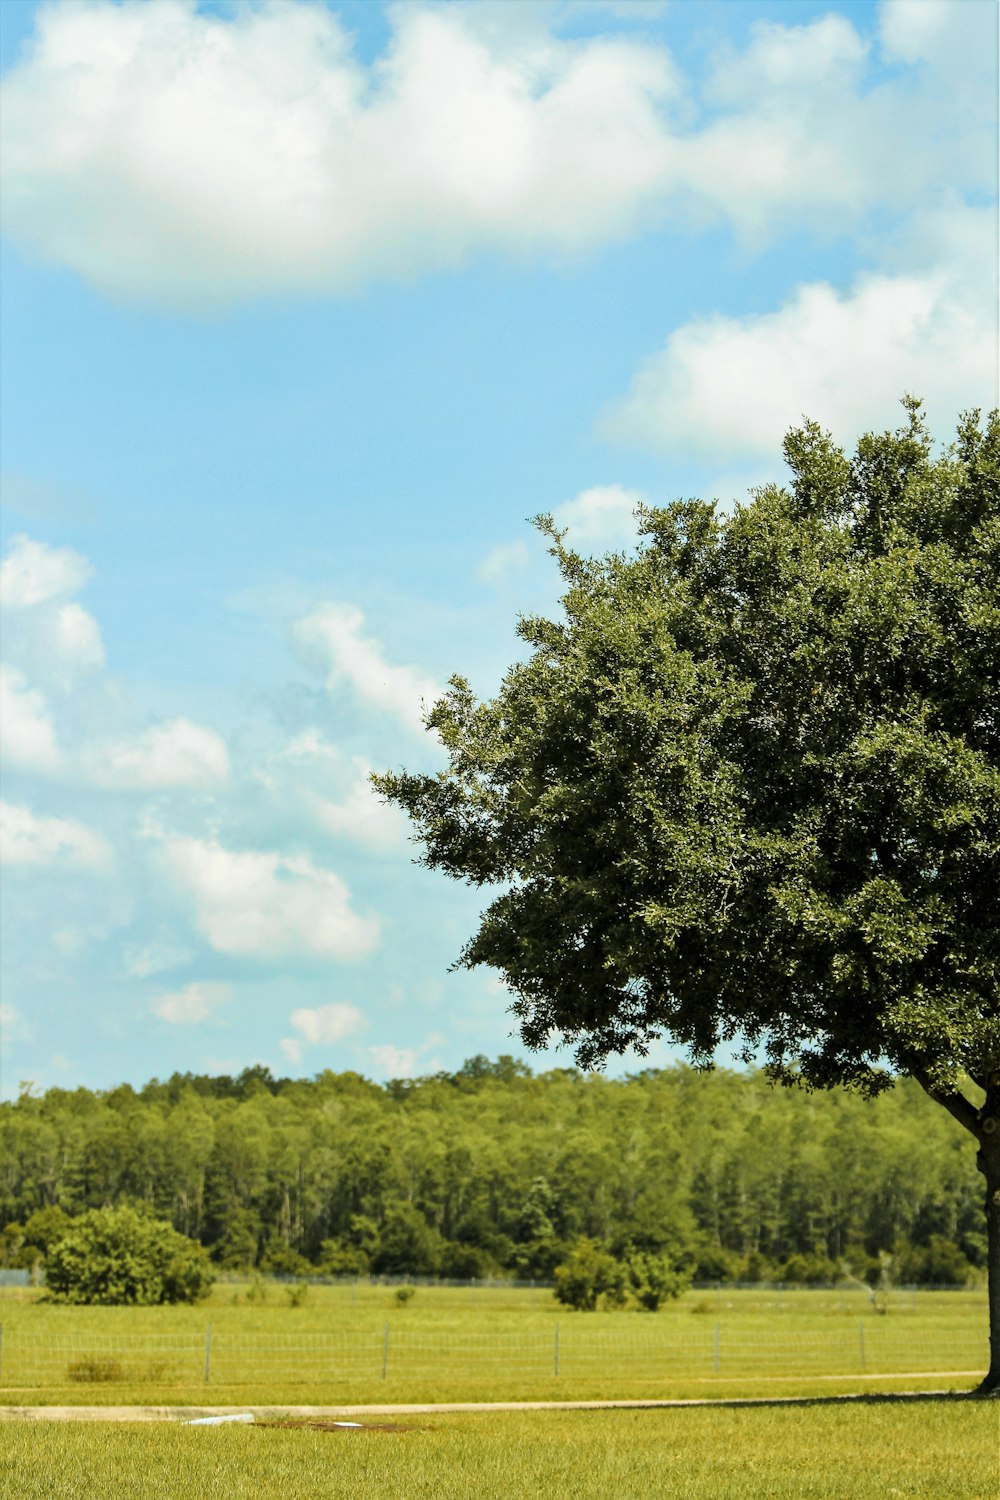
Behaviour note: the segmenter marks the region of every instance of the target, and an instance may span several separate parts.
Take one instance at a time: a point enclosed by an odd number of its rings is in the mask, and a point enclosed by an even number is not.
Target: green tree
[[[1000,689],[1000,416],[963,418],[954,445],[936,457],[917,402],[906,398],[908,421],[899,432],[864,436],[850,458],[813,422],[786,437],[790,486],[765,486],[729,516],[700,501],[641,512],[643,543],[635,555],[582,559],[546,517],[541,519],[566,584],[563,619],[524,618],[518,627],[531,655],[510,669],[495,700],[481,704],[460,677],[427,716],[450,758],[439,775],[383,774],[375,784],[414,818],[429,865],[479,885],[501,885],[459,961],[496,967],[510,988],[526,1045],[569,1039],[585,1065],[666,1034],[707,1063],[719,1043],[742,1037],[747,1057],[763,1054],[772,1078],[824,1088],[840,1082],[873,1095],[908,1074],[975,1137],[987,1191],[992,1361],[983,1391],[1000,1391]]]
[[[147,1304],[195,1302],[208,1294],[214,1277],[204,1248],[178,1233],[168,1224],[130,1207],[96,1209],[79,1216],[62,1236],[51,1244],[44,1260],[48,1294],[55,1301],[90,1304]]]
[[[625,1264],[629,1287],[640,1307],[647,1311],[657,1311],[664,1301],[679,1297],[690,1286],[691,1276],[676,1268],[668,1255],[633,1249],[626,1257]]]
[[[626,1297],[627,1273],[625,1266],[612,1255],[588,1237],[578,1240],[565,1262],[555,1268],[555,1297],[559,1302],[576,1310],[591,1311],[596,1309],[600,1300],[613,1307],[621,1306]]]

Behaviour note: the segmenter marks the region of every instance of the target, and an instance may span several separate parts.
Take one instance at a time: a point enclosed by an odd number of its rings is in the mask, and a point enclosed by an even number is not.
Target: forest
[[[278,1079],[259,1066],[234,1077],[179,1074],[137,1089],[23,1091],[0,1109],[0,1257],[7,1266],[32,1266],[73,1215],[104,1205],[143,1205],[207,1248],[219,1268],[301,1276],[310,1274],[549,1279],[579,1239],[587,1238],[620,1255],[635,1250],[664,1254],[697,1281],[824,1283],[848,1273],[869,1278],[891,1255],[894,1279],[902,1283],[957,1284],[980,1278],[987,1257],[973,1141],[908,1079],[870,1101],[846,1092],[773,1087],[760,1071],[700,1071],[681,1065],[616,1079],[566,1068],[536,1074],[517,1060],[475,1057],[454,1073],[376,1085],[355,1073],[322,1072],[311,1080]]]

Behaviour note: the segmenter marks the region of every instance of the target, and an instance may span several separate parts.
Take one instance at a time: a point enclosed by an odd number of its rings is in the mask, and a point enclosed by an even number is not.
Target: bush
[[[496,1263],[488,1252],[479,1246],[450,1241],[445,1244],[440,1263],[440,1274],[447,1279],[462,1281],[472,1281],[481,1280],[496,1275],[497,1271]]]
[[[676,1269],[668,1255],[634,1251],[627,1257],[626,1266],[630,1288],[640,1307],[648,1311],[657,1311],[663,1301],[679,1297],[690,1286],[690,1276]]]
[[[785,1284],[794,1285],[831,1285],[838,1280],[838,1268],[834,1262],[824,1255],[795,1253],[791,1255],[778,1272],[778,1279]]]
[[[555,1295],[558,1301],[576,1310],[595,1310],[600,1299],[608,1306],[621,1306],[626,1298],[627,1269],[610,1254],[591,1240],[585,1238],[578,1241],[566,1261],[555,1269]]]
[[[932,1234],[926,1246],[906,1247],[898,1258],[899,1280],[904,1283],[910,1283],[951,1286],[965,1285],[975,1278],[975,1270],[961,1249],[951,1240],[939,1234]]]
[[[397,1287],[394,1294],[396,1303],[401,1306],[405,1306],[416,1294],[416,1288],[408,1283]]]
[[[270,1246],[260,1260],[260,1269],[263,1274],[274,1276],[289,1276],[302,1277],[311,1275],[316,1269],[305,1257],[293,1249],[279,1242]]]
[[[47,1294],[51,1300],[69,1303],[114,1305],[194,1302],[208,1295],[214,1276],[204,1249],[166,1224],[132,1208],[95,1209],[72,1221],[70,1228],[50,1246],[45,1258]]]
[[[369,1271],[369,1258],[364,1249],[357,1245],[346,1242],[339,1238],[328,1238],[321,1242],[318,1259],[318,1269],[321,1273],[332,1276],[366,1276]]]

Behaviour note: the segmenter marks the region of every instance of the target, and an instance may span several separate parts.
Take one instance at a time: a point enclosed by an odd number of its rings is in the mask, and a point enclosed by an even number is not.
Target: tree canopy
[[[167,1224],[129,1206],[94,1209],[68,1223],[61,1235],[51,1243],[45,1257],[47,1297],[51,1300],[73,1303],[116,1305],[194,1302],[208,1295],[215,1275],[203,1248]]]
[[[899,1073],[914,1076],[978,1138],[995,1213],[996,1323],[1000,1326],[1000,933],[1000,418],[968,414],[949,449],[937,455],[915,399],[900,431],[863,436],[849,457],[812,421],[785,438],[790,483],[766,485],[727,515],[715,504],[689,500],[640,512],[641,544],[634,553],[584,559],[541,517],[565,584],[561,619],[525,618],[519,628],[530,654],[510,668],[494,700],[480,703],[460,676],[427,716],[450,759],[440,774],[385,773],[376,784],[413,817],[427,864],[481,886],[499,887],[459,962],[501,971],[527,1045],[567,1038],[585,1065],[665,1033],[706,1063],[722,1041],[739,1044],[778,1078],[879,1092]],[[966,1079],[987,1095],[970,1103]]]
[[[514,1060],[479,1057],[452,1073],[374,1086],[351,1073],[324,1072],[312,1080],[175,1076],[134,1090],[55,1089],[0,1104],[0,1264],[31,1267],[92,1208],[138,1204],[205,1246],[216,1266],[295,1274],[494,1276],[549,1280],[583,1238],[620,1259],[663,1254],[698,1280],[830,1282],[847,1262],[862,1278],[877,1273],[880,1257],[891,1254],[897,1280],[927,1284],[981,1278],[986,1251],[972,1144],[915,1084],[907,1082],[869,1103],[839,1089],[820,1094],[772,1089],[760,1072],[699,1071],[680,1065],[623,1078],[559,1068],[535,1076]]]

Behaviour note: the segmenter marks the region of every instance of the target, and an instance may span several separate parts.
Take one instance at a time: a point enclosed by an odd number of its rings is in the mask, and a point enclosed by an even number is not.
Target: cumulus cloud
[[[112,862],[112,851],[106,840],[97,833],[76,820],[37,815],[23,805],[0,802],[0,861],[8,865],[46,866],[61,864],[85,870],[105,870]]]
[[[292,1027],[300,1033],[300,1037],[285,1037],[278,1042],[282,1052],[292,1066],[300,1066],[305,1046],[330,1046],[364,1030],[367,1024],[366,1017],[358,1007],[345,1002],[337,1002],[314,1008],[297,1008],[290,1013],[289,1019]]]
[[[527,7],[413,4],[391,8],[388,50],[369,66],[358,61],[334,13],[323,6],[266,1],[220,17],[187,0],[91,0],[39,10],[36,40],[4,84],[6,224],[15,239],[113,295],[205,307],[289,289],[340,293],[376,278],[400,278],[459,265],[480,248],[545,255],[578,252],[671,217],[725,218],[751,239],[767,240],[791,221],[834,228],[888,202],[908,208],[921,191],[940,180],[990,189],[994,148],[979,123],[991,97],[992,6],[895,2],[882,8],[880,43],[888,60],[917,72],[870,86],[871,45],[844,15],[823,15],[796,27],[760,21],[744,46],[710,56],[703,97],[692,99],[665,47],[610,34],[564,39]]]
[[[78,591],[91,575],[92,570],[87,560],[70,548],[52,548],[23,534],[13,538],[7,555],[0,564],[0,606],[6,609],[26,609],[50,600],[71,595]]]
[[[374,790],[369,780],[370,768],[363,760],[355,759],[355,777],[339,800],[328,799],[315,793],[306,794],[308,802],[319,826],[335,837],[347,840],[375,853],[390,853],[399,850],[408,837],[409,825],[406,817],[399,809],[385,804]]]
[[[100,630],[96,620],[77,603],[69,603],[60,607],[54,618],[51,636],[51,649],[57,660],[71,670],[97,670],[105,664],[105,651]]]
[[[977,287],[943,272],[916,275],[864,275],[844,294],[824,282],[800,286],[782,308],[772,313],[742,317],[716,316],[693,321],[672,332],[663,349],[640,368],[627,395],[603,417],[604,435],[672,453],[692,452],[725,462],[750,455],[779,453],[782,435],[805,415],[828,427],[844,442],[866,429],[897,425],[899,399],[906,390],[925,398],[937,431],[966,407],[991,405],[997,400],[996,314],[989,316],[989,276]]]
[[[415,1076],[417,1067],[417,1053],[414,1049],[398,1047],[392,1044],[381,1044],[369,1048],[368,1052],[375,1069],[385,1078],[410,1078]]]
[[[326,673],[327,685],[331,692],[348,686],[360,699],[378,709],[392,714],[410,728],[422,729],[424,706],[429,706],[441,693],[437,684],[413,667],[386,662],[380,644],[364,633],[364,616],[361,610],[350,604],[328,602],[319,605],[295,625],[293,633],[295,643],[304,657]]]
[[[116,4],[92,3],[46,8],[38,16],[36,44],[8,78],[5,93],[8,230],[24,242],[112,293],[186,302],[221,301],[292,287],[343,290],[375,276],[403,276],[458,263],[479,244],[572,251],[628,230],[664,171],[666,147],[657,106],[673,89],[673,71],[664,53],[613,39],[565,44],[532,28],[518,41],[481,25],[466,7],[396,6],[390,50],[370,69],[359,64],[335,15],[322,6],[280,3],[238,7],[229,20],[198,10],[192,0]]]
[[[68,687],[78,674],[104,666],[105,652],[100,630],[94,618],[79,604],[68,599],[83,586],[93,571],[88,561],[70,548],[52,548],[23,534],[14,537],[0,567],[0,606],[7,615],[6,634],[39,673],[61,687]]]
[[[0,750],[10,765],[48,775],[57,774],[63,765],[63,758],[57,744],[55,728],[45,695],[38,689],[29,686],[23,673],[12,666],[0,663]]]
[[[556,525],[567,530],[569,545],[582,550],[604,550],[629,546],[637,540],[636,509],[646,498],[641,492],[618,485],[587,488],[573,499],[556,508],[553,515]]]
[[[159,1018],[171,1024],[182,1025],[198,1024],[210,1019],[214,1012],[231,999],[232,987],[229,983],[208,981],[195,981],[178,991],[164,994],[154,998],[150,1003],[150,1010]]]
[[[356,1034],[365,1028],[366,1022],[363,1012],[356,1006],[342,1001],[315,1008],[298,1008],[292,1011],[289,1018],[292,1027],[301,1033],[306,1042],[311,1045],[330,1044]]]
[[[100,785],[117,789],[146,789],[211,786],[226,780],[229,773],[229,758],[225,742],[216,732],[182,718],[153,726],[136,736],[89,748],[83,759],[90,779]]]
[[[330,960],[355,960],[370,952],[377,939],[377,922],[359,916],[352,908],[349,889],[337,873],[318,866],[303,856],[284,856],[272,851],[233,851],[213,839],[161,835],[163,861],[172,880],[194,901],[197,926],[212,947],[220,952],[263,959],[306,956]]]

